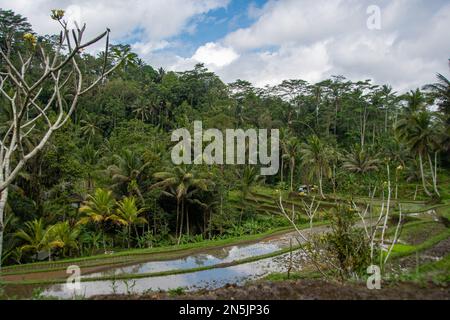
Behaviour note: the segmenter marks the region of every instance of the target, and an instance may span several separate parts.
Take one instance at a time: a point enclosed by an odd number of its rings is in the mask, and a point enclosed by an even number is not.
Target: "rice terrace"
[[[261,0],[248,2],[235,0],[149,1],[53,1],[0,1],[0,300],[171,300],[179,316],[219,317],[219,309],[192,301],[213,300],[450,300],[450,56],[450,4],[446,1],[380,1],[374,4],[364,1]],[[225,305],[221,315],[262,316],[275,312],[268,304]]]

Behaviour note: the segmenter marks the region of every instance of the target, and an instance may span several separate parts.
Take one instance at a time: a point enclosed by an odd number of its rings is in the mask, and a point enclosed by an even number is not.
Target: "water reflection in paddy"
[[[258,256],[274,252],[289,246],[289,239],[293,235],[289,233],[280,237],[253,244],[241,245],[209,250],[204,253],[195,254],[184,258],[162,261],[151,261],[109,269],[105,271],[84,275],[83,278],[88,278],[124,274],[136,274],[160,272],[173,270],[188,269],[216,265],[222,263],[227,263],[251,257]]]
[[[221,287],[229,283],[240,284],[250,280],[258,279],[272,272],[284,272],[288,270],[290,253],[243,264],[188,273],[125,280],[85,281],[81,282],[81,289],[76,292],[67,289],[66,284],[58,284],[47,287],[43,294],[60,298],[72,298],[75,294],[87,297],[96,295],[118,293],[116,294],[137,293],[143,293],[147,291],[168,290],[182,287],[187,290],[206,289],[213,289]],[[113,269],[84,276],[85,278],[119,274],[134,274],[166,271],[171,270],[190,269],[197,267],[215,265],[221,263],[231,262],[278,251],[289,246],[292,239],[296,233],[291,232],[255,243],[209,250],[200,254],[195,254],[185,258],[165,261],[151,261]],[[299,261],[306,261],[302,251],[294,251],[293,255],[294,265],[300,268],[303,264]],[[305,231],[306,234],[323,232],[328,228],[324,226]],[[295,239],[292,244],[297,244]]]
[[[118,293],[116,294],[137,293],[142,293],[150,291],[167,290],[182,287],[188,290],[194,290],[204,288],[209,289],[213,289],[221,287],[229,283],[242,284],[249,280],[255,280],[264,276],[272,272],[283,272],[287,271],[289,257],[289,253],[282,255],[257,261],[244,264],[189,273],[165,276],[126,280],[108,281],[86,281],[81,283],[81,289],[75,293],[87,298],[96,295]],[[67,289],[66,285],[62,284],[49,286],[43,293],[45,296],[52,296],[60,298],[70,298],[74,296],[74,292]],[[300,251],[294,251],[294,259],[298,262],[294,265],[302,265],[298,263],[299,259],[304,260],[306,259]]]

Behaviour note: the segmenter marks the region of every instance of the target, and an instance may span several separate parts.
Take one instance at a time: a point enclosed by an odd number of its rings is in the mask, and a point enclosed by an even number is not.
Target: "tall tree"
[[[105,224],[113,213],[116,202],[112,195],[111,191],[98,188],[95,191],[94,195],[89,195],[86,203],[79,209],[83,216],[79,221],[79,224],[84,224],[93,223],[99,226],[102,236],[104,249],[106,250],[105,228]]]
[[[432,196],[427,186],[424,170],[423,158],[425,157],[429,159],[431,174],[433,178],[433,184],[434,190],[439,196],[439,193],[437,189],[436,172],[433,167],[430,155],[433,149],[437,144],[437,136],[431,114],[425,110],[421,110],[406,114],[398,123],[396,127],[396,130],[400,138],[401,138],[406,142],[410,149],[419,159],[420,174],[424,191],[428,196]]]
[[[303,165],[308,168],[310,177],[318,179],[319,185],[319,192],[322,198],[326,198],[323,192],[323,179],[330,176],[331,170],[329,163],[330,153],[327,146],[318,136],[314,135],[309,138],[306,143],[301,143],[301,157]]]
[[[12,42],[0,49],[0,55],[2,59],[0,81],[0,93],[7,102],[11,111],[12,117],[8,128],[1,139],[0,152],[0,258],[3,249],[4,211],[8,195],[8,188],[28,161],[39,153],[47,143],[54,132],[64,126],[76,109],[80,97],[90,90],[122,63],[122,58],[111,68],[106,71],[106,60],[99,77],[87,86],[83,85],[83,78],[79,65],[81,51],[105,37],[107,48],[109,40],[109,29],[92,40],[84,42],[83,37],[85,30],[85,26],[72,31],[68,29],[68,23],[64,19],[64,10],[53,10],[51,17],[58,22],[62,29],[58,45],[53,52],[48,52],[46,46],[41,45],[33,34],[27,33],[23,36],[29,49],[27,53],[17,59],[13,58]],[[23,141],[28,135],[41,133],[39,141],[30,151],[24,152]],[[52,91],[43,103],[40,97],[44,89],[50,87]],[[72,90],[71,100],[66,100],[65,90]],[[64,47],[68,48],[68,53],[63,55]],[[31,74],[39,74],[37,79]]]
[[[178,237],[178,243],[180,243],[184,225],[184,220],[190,221],[187,213],[185,218],[186,199],[190,196],[190,193],[195,192],[196,189],[200,189],[204,191],[208,191],[208,186],[213,183],[208,179],[197,177],[197,173],[190,168],[183,166],[178,166],[169,171],[155,172],[154,177],[160,181],[153,185],[152,188],[162,188],[167,190],[175,197],[177,214],[176,219],[176,233]]]
[[[143,208],[138,209],[136,203],[136,199],[133,197],[126,197],[117,203],[117,208],[114,213],[110,215],[107,219],[120,224],[127,227],[128,235],[128,248],[130,248],[131,234],[131,229],[133,226],[137,237],[138,233],[136,226],[139,225],[146,224],[147,220],[143,217],[139,216],[145,212]]]

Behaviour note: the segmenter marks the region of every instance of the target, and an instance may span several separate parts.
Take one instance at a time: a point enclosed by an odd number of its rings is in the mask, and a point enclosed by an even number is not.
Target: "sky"
[[[36,32],[40,34],[50,34],[59,33],[57,24],[48,17],[51,9],[65,9],[67,19],[87,24],[86,38],[92,37],[110,27],[112,42],[130,44],[135,52],[150,65],[176,71],[192,69],[195,64],[201,62],[227,82],[239,79],[247,80],[258,86],[275,85],[286,79],[302,79],[314,83],[338,74],[352,80],[372,79],[377,84],[389,84],[400,93],[434,81],[436,72],[449,76],[450,40],[450,0],[226,0],[58,0],[0,0],[0,9],[10,9],[27,17]]]

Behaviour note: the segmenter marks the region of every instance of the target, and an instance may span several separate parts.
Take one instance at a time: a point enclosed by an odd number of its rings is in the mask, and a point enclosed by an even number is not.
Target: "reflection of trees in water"
[[[198,254],[200,255],[196,255],[191,257],[189,257],[193,259],[196,265],[203,265],[208,261],[217,259],[219,259],[214,256],[210,254]]]
[[[179,259],[164,261],[153,261],[106,270],[96,275],[111,276],[115,274],[137,274],[147,272],[154,272],[187,268],[194,268],[198,266],[212,265],[224,262],[230,262],[274,252],[286,246],[286,242],[290,235],[284,235],[267,241],[239,246],[232,246],[221,248],[207,250],[207,253],[198,254]],[[283,256],[275,257],[269,261],[278,265],[285,265],[289,262],[280,262],[279,259],[289,260]]]
[[[217,259],[222,260],[226,258],[230,255],[230,251],[234,248],[237,248],[234,246],[232,247],[227,247],[218,249],[214,249],[208,250],[208,255],[209,255]]]

